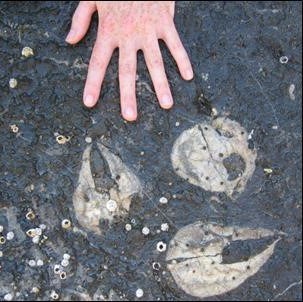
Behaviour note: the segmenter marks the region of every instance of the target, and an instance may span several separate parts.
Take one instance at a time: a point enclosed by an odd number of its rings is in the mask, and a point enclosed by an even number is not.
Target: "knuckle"
[[[163,64],[163,62],[161,58],[153,58],[151,59],[150,60],[150,64],[151,68],[155,68],[159,69],[157,68],[162,68]]]
[[[123,63],[125,64],[121,64],[119,71],[120,75],[126,75],[133,74],[135,73],[135,69],[133,65],[134,64],[127,63]]]

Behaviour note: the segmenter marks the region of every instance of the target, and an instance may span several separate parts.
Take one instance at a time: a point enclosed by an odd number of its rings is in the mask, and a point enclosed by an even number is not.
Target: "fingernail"
[[[167,108],[171,107],[173,103],[172,98],[168,95],[164,95],[161,100],[161,105],[166,107]]]
[[[94,105],[95,101],[93,96],[92,95],[88,95],[87,96],[86,95],[84,99],[84,103],[86,106],[90,106],[89,107]]]
[[[186,80],[191,80],[193,77],[193,70],[191,69],[187,69],[185,73],[185,76]]]
[[[72,41],[75,37],[76,35],[76,31],[73,29],[71,29],[67,36],[65,40],[68,42]]]
[[[134,110],[130,107],[127,107],[124,111],[124,117],[128,120],[135,120],[136,117],[135,114]]]

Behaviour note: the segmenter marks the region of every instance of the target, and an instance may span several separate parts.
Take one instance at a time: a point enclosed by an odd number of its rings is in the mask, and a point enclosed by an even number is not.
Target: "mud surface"
[[[54,290],[60,299],[103,300],[136,299],[136,289],[143,289],[143,298],[150,300],[195,300],[178,287],[166,267],[165,252],[160,253],[156,248],[159,241],[168,243],[180,228],[197,221],[250,228],[264,228],[287,233],[276,245],[274,253],[259,271],[234,290],[225,294],[205,299],[226,300],[302,300],[302,174],[302,78],[302,4],[298,2],[178,2],[176,8],[176,24],[195,70],[195,79],[188,83],[181,80],[174,62],[163,44],[162,51],[176,105],[168,112],[159,108],[143,58],[139,52],[137,91],[140,116],[137,123],[125,123],[120,115],[117,67],[118,51],[114,55],[105,78],[100,102],[91,111],[82,106],[82,93],[91,51],[96,36],[97,20],[96,15],[88,35],[78,46],[70,47],[64,41],[76,2],[15,2],[1,1],[0,6],[0,176],[0,223],[3,227],[2,235],[6,238],[8,232],[13,231],[15,237],[0,245],[0,301],[11,296],[19,300],[49,300]],[[257,151],[256,168],[243,193],[233,201],[224,193],[209,192],[182,179],[174,172],[170,159],[173,144],[181,132],[211,118],[212,108],[216,108],[219,115],[236,121],[249,132],[249,146]],[[84,230],[76,219],[72,197],[77,186],[83,152],[87,146],[86,137],[91,137],[94,144],[100,140],[132,170],[140,180],[144,192],[143,197],[133,200],[127,217],[108,226],[108,231],[100,236]],[[64,252],[71,256],[64,281],[54,272],[54,265],[62,262]],[[250,244],[242,244],[225,252],[250,257],[254,249]],[[46,224],[38,244],[34,244],[25,231]],[[26,58],[20,54],[24,46],[32,47],[35,55]],[[65,144],[58,144],[55,138],[58,134],[71,137]],[[105,165],[100,159],[92,160],[92,170]],[[29,260],[43,260],[43,266],[29,266]],[[66,229],[60,226],[63,219],[71,220],[71,227]],[[168,232],[158,231],[162,223],[169,223]],[[30,208],[36,215],[31,221],[25,217]],[[10,78],[15,78],[18,83],[14,89],[9,87]],[[145,225],[150,229],[149,235],[143,235],[141,231]],[[161,196],[168,198],[168,204],[158,203]],[[160,262],[161,268],[153,269],[153,262]],[[131,231],[124,230],[126,222],[132,225]],[[103,175],[110,184],[110,175]]]

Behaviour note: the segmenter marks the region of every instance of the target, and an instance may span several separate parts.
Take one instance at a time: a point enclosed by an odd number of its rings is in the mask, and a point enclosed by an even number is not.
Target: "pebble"
[[[37,266],[43,266],[44,263],[43,260],[39,259],[38,261],[37,259]]]

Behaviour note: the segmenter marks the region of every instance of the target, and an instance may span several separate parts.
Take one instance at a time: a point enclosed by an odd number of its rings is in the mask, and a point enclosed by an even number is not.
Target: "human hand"
[[[66,39],[69,44],[74,44],[80,41],[85,35],[89,27],[92,15],[97,9],[99,18],[98,33],[91,57],[83,97],[83,102],[88,107],[92,107],[97,103],[105,73],[113,52],[115,48],[119,47],[119,77],[121,112],[123,117],[129,121],[134,121],[137,117],[136,92],[135,85],[136,79],[137,51],[142,49],[147,66],[152,79],[155,91],[161,107],[168,110],[174,103],[165,72],[162,57],[159,46],[158,39],[164,40],[176,62],[183,79],[188,80],[193,79],[193,71],[187,53],[183,46],[173,22],[174,12],[174,1],[111,1],[80,1],[78,6],[73,16],[71,29]]]

